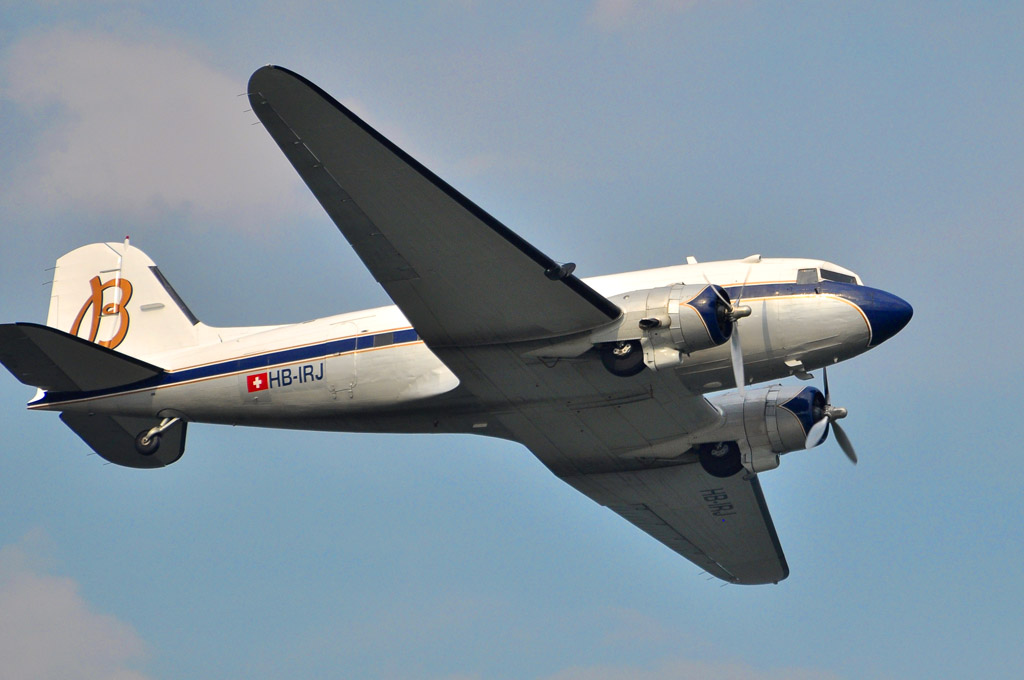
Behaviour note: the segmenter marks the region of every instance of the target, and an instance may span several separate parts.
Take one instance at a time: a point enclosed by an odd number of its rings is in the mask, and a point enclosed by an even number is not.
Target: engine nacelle
[[[607,368],[617,375],[632,375],[647,367],[655,370],[677,366],[691,353],[720,345],[729,340],[734,325],[730,317],[729,295],[720,287],[708,284],[691,285],[678,284],[671,286],[630,292],[609,298],[625,312],[618,325],[595,332],[590,341],[602,348],[602,357]]]
[[[730,466],[727,461],[739,457],[739,463],[750,472],[757,473],[778,467],[780,454],[805,448],[807,435],[812,425],[824,415],[825,396],[815,387],[803,387],[774,385],[765,388],[747,389],[743,395],[733,392],[709,399],[724,415],[724,424],[706,434],[707,440],[697,447],[702,464],[708,472],[717,476],[729,476],[719,472],[737,471],[737,461],[733,460]]]

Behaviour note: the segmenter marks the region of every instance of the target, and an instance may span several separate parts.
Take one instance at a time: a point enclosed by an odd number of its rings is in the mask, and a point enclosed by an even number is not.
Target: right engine
[[[730,316],[731,308],[728,294],[721,287],[708,284],[691,285],[677,284],[672,286],[634,291],[609,298],[625,312],[617,325],[594,334],[591,338],[592,343],[599,346],[604,364],[611,372],[621,376],[635,375],[646,367],[655,370],[674,367],[682,363],[683,357],[693,352],[721,345],[730,339],[734,323]]]

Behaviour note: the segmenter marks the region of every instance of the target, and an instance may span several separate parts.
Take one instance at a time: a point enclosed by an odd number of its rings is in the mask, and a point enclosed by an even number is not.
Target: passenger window
[[[389,345],[393,344],[393,339],[394,333],[387,333],[379,334],[374,336],[374,347],[380,347]]]
[[[813,268],[806,268],[798,270],[796,283],[801,284],[815,284],[819,282],[817,269]]]

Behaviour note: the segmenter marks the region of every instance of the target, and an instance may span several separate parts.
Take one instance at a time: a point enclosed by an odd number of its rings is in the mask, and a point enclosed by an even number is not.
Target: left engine
[[[805,448],[810,428],[824,416],[826,402],[825,397],[817,388],[773,385],[767,387],[747,390],[742,394],[733,392],[711,398],[711,402],[721,411],[724,417],[723,424],[705,434],[706,440],[695,444],[701,464],[710,474],[721,477],[731,476],[743,468],[753,473],[774,469],[780,464],[780,454]]]

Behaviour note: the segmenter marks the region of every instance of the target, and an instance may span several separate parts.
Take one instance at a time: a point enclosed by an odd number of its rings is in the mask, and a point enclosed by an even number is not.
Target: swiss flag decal
[[[261,373],[247,376],[247,386],[248,392],[254,392],[268,389],[268,377],[267,373]]]

